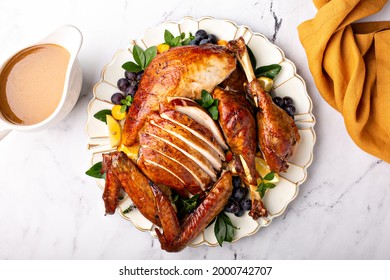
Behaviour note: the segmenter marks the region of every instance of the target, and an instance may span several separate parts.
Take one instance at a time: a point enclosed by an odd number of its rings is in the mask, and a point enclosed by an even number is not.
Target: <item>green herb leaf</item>
[[[124,105],[121,106],[120,111],[122,113],[126,112],[128,106],[124,104]]]
[[[214,100],[211,94],[205,90],[202,90],[201,93],[202,102],[201,106],[205,108],[207,108],[211,106],[213,104]]]
[[[270,64],[272,65],[262,66],[258,68],[254,71],[256,77],[267,77],[273,79],[276,77],[276,76],[280,71],[282,67],[281,65],[277,64]]]
[[[260,194],[260,197],[263,198],[267,190],[270,189],[274,188],[276,185],[272,183],[264,183],[264,181],[260,183],[257,190]]]
[[[136,210],[136,206],[134,205],[130,205],[130,206],[122,211],[123,214],[126,214],[132,212],[135,208]]]
[[[266,190],[267,189],[273,189],[276,185],[272,183],[265,183]]]
[[[182,200],[183,204],[183,210],[188,213],[190,213],[197,207],[197,203],[199,196],[199,194],[197,194],[188,199],[184,199]]]
[[[107,123],[106,117],[107,115],[111,115],[111,110],[109,110],[105,109],[100,111],[95,114],[94,115],[95,118],[103,122]]]
[[[157,54],[157,50],[156,46],[152,46],[148,48],[147,48],[144,53],[145,55],[145,65],[144,69],[146,68]]]
[[[123,69],[129,71],[129,72],[133,72],[137,73],[142,71],[143,70],[142,67],[141,67],[135,63],[131,61],[124,63],[122,66]]]
[[[178,36],[175,37],[170,31],[166,30],[165,29],[164,36],[164,43],[167,44],[172,47],[180,46],[184,45],[188,45],[193,38],[194,38],[190,32],[188,38],[185,38],[185,33],[183,32]]]
[[[273,172],[269,172],[271,173],[266,174],[263,179],[269,181],[273,180],[275,175],[275,173]]]
[[[218,120],[219,114],[218,115],[218,110],[217,106],[210,106],[212,107],[208,108],[208,112],[209,112],[213,120]]]
[[[105,177],[105,173],[102,173],[102,162],[96,162],[91,168],[84,173],[87,175],[96,178],[100,179],[104,179]]]
[[[143,69],[145,68],[146,60],[144,51],[138,46],[136,45],[134,45],[133,50],[133,57],[136,63]]]
[[[248,52],[248,53],[251,63],[253,69],[256,69],[256,66],[257,62],[254,54],[250,47],[247,45],[246,45]]]
[[[235,230],[239,228],[233,225],[229,217],[223,212],[221,212],[217,217],[215,222],[214,229],[214,233],[217,240],[220,246],[222,246],[223,241],[230,242],[233,240]]]
[[[187,38],[183,40],[182,43],[183,46],[188,45],[189,45],[192,40],[191,38]]]
[[[168,30],[165,30],[164,35],[164,37],[165,43],[171,46],[172,46],[172,41],[174,38],[173,34]]]

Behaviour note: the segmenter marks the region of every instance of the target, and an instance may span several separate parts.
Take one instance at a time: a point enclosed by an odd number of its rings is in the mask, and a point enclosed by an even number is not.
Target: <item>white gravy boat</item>
[[[34,44],[26,47],[26,48],[41,44],[55,44],[63,47],[69,52],[70,56],[66,74],[62,96],[58,105],[54,112],[46,119],[38,123],[30,125],[15,124],[10,122],[0,113],[0,140],[6,136],[11,130],[26,131],[35,131],[44,129],[53,125],[67,116],[75,105],[80,95],[82,84],[82,71],[77,58],[83,39],[81,32],[74,26],[70,25],[65,25],[60,27],[46,37]],[[19,51],[9,57],[5,62],[1,64],[0,73],[7,64]]]

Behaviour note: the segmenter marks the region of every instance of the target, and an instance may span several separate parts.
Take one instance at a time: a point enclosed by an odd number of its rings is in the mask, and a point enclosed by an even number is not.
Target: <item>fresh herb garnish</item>
[[[196,100],[196,102],[208,111],[211,116],[213,120],[218,120],[218,99],[213,99],[212,95],[207,91],[203,89],[201,92],[201,99]]]
[[[273,180],[275,176],[275,174],[274,172],[270,172],[263,177],[260,176],[261,182],[258,186],[258,188],[257,190],[260,194],[261,198],[263,198],[267,189],[271,189],[275,187],[276,186],[274,183],[268,182]]]
[[[175,37],[169,30],[165,30],[164,34],[164,38],[165,44],[166,44],[172,47],[188,45],[194,38],[194,37],[190,32],[189,35],[187,39],[184,32],[183,32],[178,36]]]
[[[143,49],[136,45],[135,44],[132,51],[133,57],[135,62],[129,61],[123,64],[122,68],[128,71],[136,73],[140,72],[146,69],[146,68],[157,54],[157,49],[154,45],[148,48],[144,51]]]
[[[95,118],[103,122],[107,123],[106,117],[107,115],[111,115],[111,110],[110,110],[105,109],[100,111],[95,114],[94,115]]]
[[[267,77],[273,79],[275,78],[277,74],[281,71],[282,66],[278,64],[270,64],[272,65],[262,66],[257,68],[254,72],[256,77]]]
[[[126,96],[126,98],[121,100],[121,104],[122,104],[120,111],[122,113],[126,112],[128,108],[129,107],[130,107],[133,101],[133,97],[131,95],[127,95],[129,96]]]
[[[179,218],[184,217],[185,215],[190,213],[194,211],[194,210],[198,205],[199,194],[197,194],[188,199],[182,198],[177,194],[175,192],[172,197],[172,203],[174,203],[176,205]]]
[[[91,168],[84,173],[87,175],[96,178],[101,179],[105,179],[105,173],[102,173],[102,162],[96,162]]]
[[[129,213],[135,209],[136,209],[136,206],[134,205],[130,205],[129,207],[122,211],[122,214],[126,214]]]
[[[228,242],[232,242],[234,235],[234,231],[239,228],[235,226],[234,226],[229,217],[222,211],[217,217],[215,222],[214,229],[214,233],[217,240],[220,246],[221,246],[224,241]]]

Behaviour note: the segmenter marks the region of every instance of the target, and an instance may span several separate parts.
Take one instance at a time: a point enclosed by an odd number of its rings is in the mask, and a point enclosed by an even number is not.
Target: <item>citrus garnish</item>
[[[256,155],[255,160],[256,169],[259,175],[263,178],[268,174],[271,172],[271,171],[265,160],[257,156]],[[279,175],[275,173],[273,179],[268,182],[270,182],[276,184],[279,182]],[[258,179],[258,184],[261,183],[261,179]]]
[[[273,80],[271,78],[265,77],[259,77],[258,80],[259,81],[262,88],[267,92],[271,91],[271,90],[273,86]]]
[[[114,105],[112,109],[111,108],[111,113],[114,119],[119,120],[117,121],[123,120],[126,116],[126,111],[121,110],[122,106],[120,105]]]
[[[111,115],[107,115],[106,117],[108,130],[109,130],[109,135],[110,143],[111,147],[116,147],[120,144],[121,140],[122,129],[120,123],[116,120]]]
[[[122,144],[120,144],[117,149],[118,151],[122,151],[123,152],[131,159],[135,161],[138,159],[138,154],[140,146],[139,145],[135,145],[130,147],[128,147]]]

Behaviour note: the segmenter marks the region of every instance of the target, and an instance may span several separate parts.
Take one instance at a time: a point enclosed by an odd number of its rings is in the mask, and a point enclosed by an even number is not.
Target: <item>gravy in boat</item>
[[[69,62],[70,56],[69,52],[63,47],[53,44],[41,44],[23,50],[16,54],[5,66],[0,74],[0,110],[2,114],[9,122],[24,125],[30,125],[38,123],[49,117],[55,110],[59,104],[64,89],[67,67]]]

